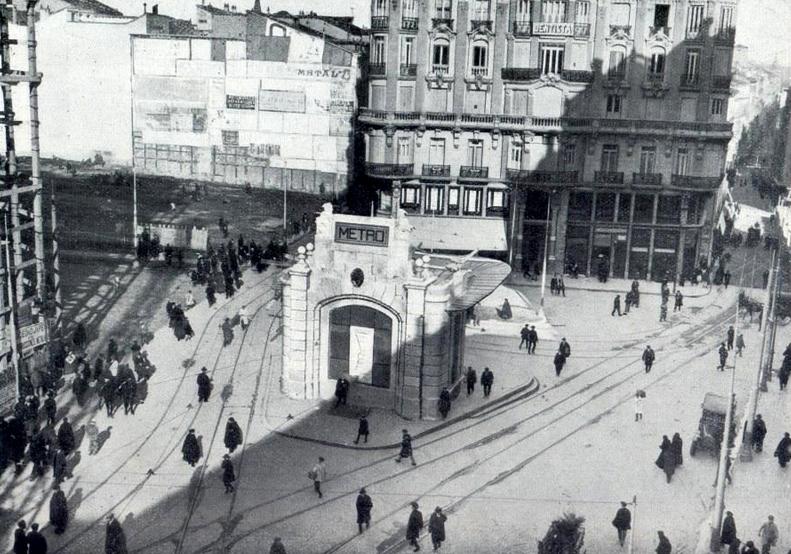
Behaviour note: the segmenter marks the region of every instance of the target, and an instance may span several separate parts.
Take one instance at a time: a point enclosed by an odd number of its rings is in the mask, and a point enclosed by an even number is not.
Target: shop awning
[[[498,218],[487,219],[481,218],[450,218],[409,215],[409,222],[414,228],[411,237],[411,241],[414,246],[426,250],[432,250],[469,252],[475,250],[487,252],[506,252],[508,248],[506,229],[506,220]]]

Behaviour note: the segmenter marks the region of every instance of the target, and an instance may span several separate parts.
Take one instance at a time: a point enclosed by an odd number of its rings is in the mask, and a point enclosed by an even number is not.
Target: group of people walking
[[[762,524],[758,530],[758,541],[761,546],[760,552],[753,540],[748,540],[744,542],[738,536],[737,528],[733,512],[726,511],[720,526],[720,530],[719,537],[721,545],[727,547],[727,554],[770,554],[772,549],[776,545],[779,538],[779,531],[773,515],[769,515],[766,521]]]
[[[667,483],[670,483],[677,467],[683,466],[683,442],[679,433],[675,433],[671,441],[666,434],[664,435],[660,447],[660,453],[655,463],[659,468],[663,470],[666,476]]]

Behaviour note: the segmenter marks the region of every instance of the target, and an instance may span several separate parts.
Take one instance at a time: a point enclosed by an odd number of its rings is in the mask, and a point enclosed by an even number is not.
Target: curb
[[[474,417],[481,412],[497,408],[499,404],[504,403],[516,396],[524,394],[526,398],[535,394],[540,388],[540,382],[533,376],[529,382],[512,390],[501,396],[460,415],[445,420],[430,428],[413,435],[413,439],[418,439],[432,434],[463,421]],[[400,442],[383,445],[367,447],[308,437],[282,431],[272,430],[278,436],[342,449],[365,451],[391,450],[400,446]]]
[[[567,283],[566,288],[568,290],[573,290],[589,292],[596,292],[614,294],[622,293],[623,291],[619,289],[604,289],[584,287],[569,286]],[[540,288],[541,285],[537,283],[523,283],[510,280],[505,281],[509,286],[516,287],[521,287]],[[709,295],[714,287],[713,286],[701,294],[684,294],[684,298],[701,298]],[[661,296],[661,292],[650,292],[640,291],[640,295]]]

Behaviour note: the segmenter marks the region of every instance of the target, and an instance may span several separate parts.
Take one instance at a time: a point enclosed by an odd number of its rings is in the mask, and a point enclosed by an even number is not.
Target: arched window
[[[443,38],[441,38],[434,41],[432,49],[432,72],[436,74],[446,74],[449,72],[450,60],[450,44],[448,40]]]
[[[649,63],[648,66],[648,70],[649,78],[661,78],[665,74],[666,53],[663,48],[656,47],[651,50]]]
[[[473,76],[480,75],[484,76],[488,75],[488,42],[481,40],[477,40],[473,42],[471,50],[471,72]]]
[[[611,79],[623,80],[626,75],[626,49],[622,46],[615,46],[610,51],[609,57],[608,76]]]

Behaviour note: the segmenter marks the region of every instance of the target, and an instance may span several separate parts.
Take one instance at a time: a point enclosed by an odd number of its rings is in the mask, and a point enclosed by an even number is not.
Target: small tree
[[[585,518],[572,513],[564,513],[562,517],[557,519],[552,522],[543,540],[539,541],[538,550],[539,554],[576,554],[580,553],[584,540],[584,525]]]

